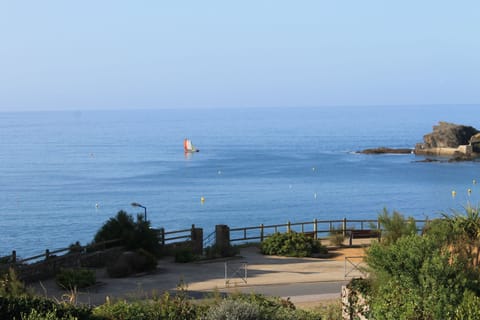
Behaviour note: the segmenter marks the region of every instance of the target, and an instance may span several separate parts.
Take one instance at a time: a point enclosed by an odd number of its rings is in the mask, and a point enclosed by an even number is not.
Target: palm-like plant
[[[455,211],[450,215],[444,214],[443,216],[451,227],[452,233],[450,237],[448,237],[448,244],[453,253],[457,254],[460,257],[465,259],[469,263],[471,267],[475,267],[479,265],[480,259],[480,212],[479,207],[473,207],[469,205],[465,209],[465,214]]]

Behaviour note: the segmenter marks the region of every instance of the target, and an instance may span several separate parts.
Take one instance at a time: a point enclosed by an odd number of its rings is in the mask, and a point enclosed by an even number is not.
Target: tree
[[[158,233],[154,229],[150,228],[150,222],[144,221],[142,215],[137,215],[137,221],[135,222],[132,216],[122,210],[117,213],[117,216],[109,219],[96,234],[94,238],[94,243],[98,243],[110,240],[121,240],[128,250],[143,249],[151,253],[156,254],[160,253],[160,238]]]

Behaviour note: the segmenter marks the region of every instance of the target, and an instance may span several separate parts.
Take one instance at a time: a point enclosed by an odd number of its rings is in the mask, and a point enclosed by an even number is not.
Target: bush
[[[71,315],[67,315],[65,316],[59,317],[56,312],[56,309],[49,311],[44,314],[34,309],[28,314],[22,314],[21,319],[24,320],[78,320],[77,318]]]
[[[253,319],[266,320],[318,320],[322,319],[321,314],[311,311],[297,310],[291,301],[286,299],[267,297],[260,294],[251,294],[247,295],[243,294],[233,294],[216,306],[214,306],[208,311],[208,315],[212,314],[220,316],[221,315],[220,311],[226,312],[223,314],[231,317],[226,317],[212,318],[215,319],[245,319],[240,317],[234,317],[234,315],[245,315],[247,320],[251,311],[258,312],[258,317]]]
[[[372,290],[372,285],[370,279],[354,278],[347,285],[347,289],[349,289],[348,299],[348,303],[342,306],[344,312],[349,315],[350,318],[354,318],[360,315],[365,318],[369,318],[369,308],[368,303]]]
[[[24,283],[18,279],[15,271],[13,268],[9,268],[9,270],[3,274],[0,274],[0,297],[18,297],[26,295],[26,291]]]
[[[71,319],[86,320],[95,319],[91,316],[93,311],[87,307],[78,307],[67,304],[60,304],[48,299],[35,297],[25,297],[0,297],[0,319],[22,319],[35,311],[31,319]]]
[[[161,248],[159,235],[156,230],[150,228],[150,224],[148,221],[144,221],[142,215],[137,215],[137,221],[135,222],[132,216],[122,210],[117,213],[117,216],[108,220],[95,235],[93,244],[111,240],[121,240],[128,250],[134,250],[143,249],[156,255],[159,255]]]
[[[131,251],[123,252],[119,257],[113,264],[107,266],[107,272],[110,277],[119,278],[128,276],[136,273],[147,272],[151,271],[156,269],[157,263],[157,258],[152,254],[143,249],[140,249],[135,252]]]
[[[276,255],[296,257],[307,257],[312,255],[312,253],[326,253],[326,248],[322,246],[319,240],[315,240],[312,238],[308,237],[301,233],[290,232],[288,233],[276,233],[264,240],[261,245],[261,253],[268,255]]]
[[[139,255],[139,256],[143,257],[142,262],[144,262],[140,265],[137,265],[136,271],[139,272],[146,272],[155,270],[157,266],[158,262],[158,261],[157,257],[153,254],[144,249],[140,249],[136,251]]]
[[[188,247],[179,247],[181,248],[177,248],[174,253],[175,261],[175,262],[180,263],[184,263],[191,262],[195,260],[196,260],[196,256],[194,254],[192,249]]]
[[[260,320],[264,317],[261,316],[261,310],[259,306],[255,304],[239,300],[232,300],[228,299],[223,301],[217,306],[215,306],[210,309],[207,319],[210,320],[234,320],[238,319],[245,320]]]
[[[75,288],[85,288],[95,284],[96,282],[96,276],[94,271],[86,269],[62,269],[56,277],[56,283],[62,288],[67,290],[71,290]]]
[[[107,303],[97,307],[93,310],[93,314],[100,319],[105,320],[130,319],[149,320],[165,319],[174,320],[194,320],[199,318],[201,307],[191,302],[183,291],[181,291],[172,297],[168,292],[161,296],[159,300],[137,301],[129,303],[125,301],[121,301],[114,303]]]
[[[368,251],[366,259],[373,281],[370,304],[372,318],[379,319],[452,319],[459,305],[462,305],[462,297],[465,291],[479,293],[478,287],[480,276],[478,269],[465,269],[466,261],[454,256],[431,237],[413,235],[399,238],[394,244],[388,245],[380,243],[374,243]],[[467,311],[469,306],[478,302],[471,300],[465,300],[464,306]]]
[[[387,244],[391,244],[396,242],[400,238],[404,236],[414,235],[417,234],[417,230],[415,221],[413,217],[409,217],[407,220],[400,212],[394,211],[391,215],[385,207],[383,211],[379,216],[378,220],[383,230],[382,233],[382,237],[381,241]]]
[[[345,242],[346,237],[341,229],[337,228],[333,228],[330,232],[328,238],[331,244],[338,247],[343,246],[344,240]]]

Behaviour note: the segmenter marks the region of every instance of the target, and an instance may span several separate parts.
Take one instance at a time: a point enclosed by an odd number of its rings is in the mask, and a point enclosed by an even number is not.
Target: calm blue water
[[[16,249],[20,256],[28,256],[42,251],[66,246],[78,240],[83,244],[90,242],[103,223],[122,209],[134,214],[143,213],[142,209],[130,207],[130,203],[136,201],[148,207],[148,217],[154,227],[164,227],[168,230],[185,229],[193,224],[205,228],[205,235],[212,231],[215,224],[226,224],[232,227],[306,221],[315,219],[374,218],[385,207],[418,218],[433,217],[452,208],[461,210],[468,201],[476,205],[480,198],[480,186],[472,184],[473,178],[480,182],[480,162],[450,163],[418,163],[422,158],[411,155],[360,155],[352,152],[362,149],[381,146],[398,147],[413,147],[440,120],[471,125],[480,129],[480,106],[432,106],[428,107],[350,107],[278,109],[225,109],[87,112],[0,113],[0,257]],[[183,140],[188,136],[202,152],[186,157],[183,152]],[[451,190],[457,190],[457,197],[452,198]],[[467,195],[467,188],[473,189],[472,196]],[[199,201],[203,195],[205,203]]]

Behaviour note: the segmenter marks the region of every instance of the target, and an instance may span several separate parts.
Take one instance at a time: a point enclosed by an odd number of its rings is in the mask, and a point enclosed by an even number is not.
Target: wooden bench
[[[352,230],[348,231],[349,239],[349,245],[352,246],[353,239],[366,238],[376,238],[380,239],[381,235],[381,231],[379,230],[373,229],[365,229],[361,230]]]

